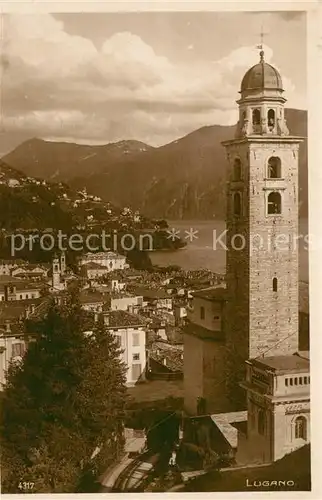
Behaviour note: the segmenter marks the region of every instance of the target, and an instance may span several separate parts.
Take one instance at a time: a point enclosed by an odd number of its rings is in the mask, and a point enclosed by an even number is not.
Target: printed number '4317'
[[[29,481],[27,482],[19,482],[18,488],[21,490],[29,490],[33,489],[35,484],[34,482],[29,482]]]

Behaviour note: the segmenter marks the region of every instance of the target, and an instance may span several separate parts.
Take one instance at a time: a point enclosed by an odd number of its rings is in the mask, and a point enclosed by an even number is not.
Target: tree
[[[164,219],[160,219],[162,220],[158,220],[157,223],[158,226],[163,229],[167,229],[169,226],[168,222]]]
[[[98,474],[104,466],[115,459],[123,444],[123,420],[125,400],[124,368],[119,359],[119,352],[114,340],[101,323],[95,328],[92,336],[83,335],[83,311],[79,307],[76,289],[63,306],[52,305],[45,319],[38,327],[38,341],[30,346],[22,362],[10,366],[2,403],[2,492],[19,493],[19,481],[34,482],[33,493],[44,492],[67,493],[76,491],[85,472],[89,469]]]
[[[152,267],[152,262],[147,251],[143,250],[134,249],[132,250],[127,252],[127,255],[126,255],[128,263],[133,267],[138,270],[151,270],[153,266]]]
[[[105,326],[102,318],[99,318],[93,330],[93,334],[89,338],[89,345],[88,354],[91,359],[79,389],[79,409],[82,420],[96,453],[89,464],[95,478],[114,462],[123,450],[124,440],[124,429],[125,409],[127,398],[125,382],[126,378],[126,367],[120,360],[120,349],[117,344],[115,338]],[[93,398],[93,388],[101,397]]]

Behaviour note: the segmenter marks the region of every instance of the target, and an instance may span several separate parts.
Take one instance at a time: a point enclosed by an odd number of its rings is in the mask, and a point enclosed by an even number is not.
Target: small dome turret
[[[260,55],[260,62],[249,69],[244,76],[241,83],[241,94],[248,91],[259,90],[276,90],[283,91],[282,79],[279,73],[273,66],[269,64],[264,61],[264,52],[265,51],[261,50]]]

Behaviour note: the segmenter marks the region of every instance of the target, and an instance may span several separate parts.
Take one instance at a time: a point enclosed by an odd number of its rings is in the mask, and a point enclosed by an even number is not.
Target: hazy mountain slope
[[[90,175],[94,173],[103,171],[110,166],[122,161],[129,156],[135,156],[143,153],[153,148],[139,141],[122,141],[105,145],[94,146],[82,145],[71,143],[45,141],[40,139],[35,138],[24,142],[3,158],[5,162],[22,171],[29,175],[46,179],[64,180],[83,175]]]
[[[24,143],[5,157],[5,161],[25,172],[39,171],[43,177],[49,178],[59,171],[59,177],[77,188],[86,186],[88,190],[120,206],[130,206],[143,211],[147,216],[171,218],[223,218],[225,213],[225,195],[227,162],[221,141],[232,138],[234,134],[234,127],[214,125],[199,129],[178,140],[158,148],[152,148],[136,141],[129,141],[103,146],[81,146],[73,144],[51,143],[36,140]],[[300,147],[300,188],[301,216],[307,216],[307,149],[306,141]],[[307,112],[289,109],[285,111],[291,134],[307,136]],[[124,147],[130,151],[124,154]]]

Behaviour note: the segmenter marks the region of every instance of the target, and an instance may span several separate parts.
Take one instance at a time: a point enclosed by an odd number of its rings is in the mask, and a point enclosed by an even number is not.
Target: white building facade
[[[106,268],[110,272],[116,270],[122,270],[127,268],[130,266],[126,262],[126,257],[122,255],[111,252],[100,252],[96,253],[86,253],[81,257],[79,262],[80,266],[82,266],[91,263],[95,263]]]
[[[132,386],[141,381],[145,381],[146,357],[146,327],[137,315],[122,311],[110,311],[104,315],[104,321],[105,325],[117,340],[119,346],[122,351],[121,355],[121,359],[127,365],[126,382],[127,386]]]

